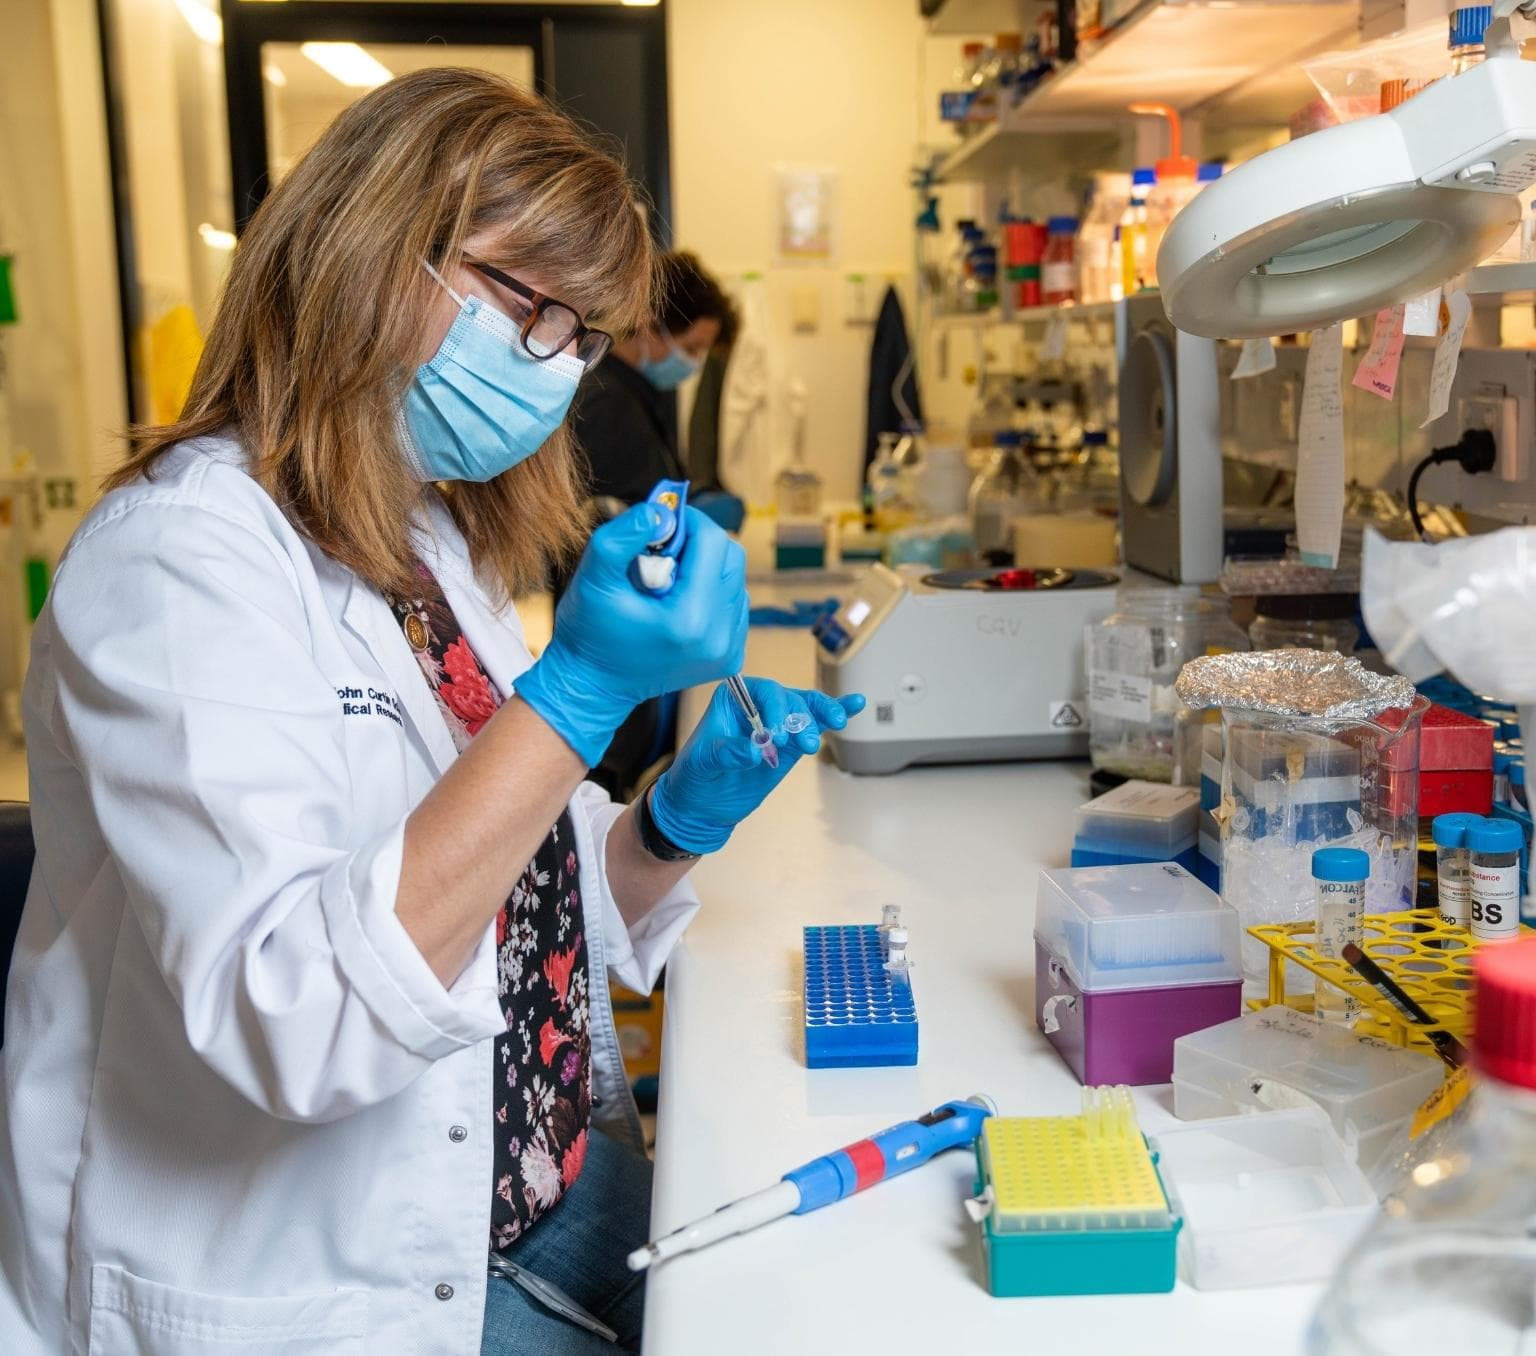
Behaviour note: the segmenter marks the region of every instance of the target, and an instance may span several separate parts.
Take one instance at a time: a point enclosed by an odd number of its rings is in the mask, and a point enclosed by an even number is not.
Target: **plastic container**
[[[933,442],[924,447],[921,460],[911,472],[909,483],[919,516],[930,520],[965,514],[972,476],[965,460],[965,450],[957,444],[948,442]]]
[[[1042,265],[1042,282],[1043,302],[1047,305],[1061,305],[1077,301],[1077,273],[1075,255],[1075,246],[1079,223],[1076,217],[1058,216],[1049,219],[1046,245]]]
[[[1119,301],[1124,295],[1121,267],[1115,253],[1115,234],[1119,223],[1130,203],[1131,175],[1123,173],[1101,173],[1096,175],[1090,204],[1079,229],[1075,249],[1078,300],[1085,304]]]
[[[1039,878],[1035,930],[1037,1022],[1044,1035],[1083,1083],[1167,1083],[1173,1067],[1173,1043],[1180,1035],[1236,1017],[1240,1003],[1238,918],[1212,892],[1176,863],[1045,870]]]
[[[1342,959],[1345,945],[1359,946],[1363,938],[1366,885],[1370,872],[1370,858],[1364,851],[1351,848],[1322,848],[1312,854],[1312,875],[1315,883],[1316,905],[1315,945],[1320,953],[1334,959]],[[1323,1020],[1348,1024],[1358,1016],[1358,1005],[1351,996],[1327,984],[1316,989],[1316,1011]]]
[[[1368,721],[1337,722],[1228,709],[1223,711],[1224,746],[1222,802],[1228,811],[1223,842],[1222,898],[1238,912],[1244,930],[1259,924],[1299,922],[1316,916],[1311,854],[1320,847],[1347,847],[1365,850],[1372,864],[1366,887],[1366,913],[1387,913],[1413,906],[1416,895],[1419,737],[1422,715],[1429,703],[1420,697],[1411,710],[1389,710]],[[1244,935],[1243,970],[1252,996],[1267,993],[1268,953],[1262,942]],[[1287,964],[1287,992],[1310,992],[1312,976],[1299,967]]]
[[[1358,598],[1351,594],[1260,596],[1255,603],[1256,615],[1248,630],[1253,649],[1266,650],[1292,647],[1314,649],[1351,655],[1358,644],[1359,631],[1353,620],[1358,609]]]
[[[1475,1353],[1479,1356],[1510,1356],[1536,1348],[1536,1248],[1531,1241],[1531,1220],[1536,1217],[1536,938],[1488,948],[1478,955],[1474,1054],[1477,1076],[1468,1108],[1448,1121],[1425,1127],[1418,1140],[1412,1178],[1340,1267],[1313,1320],[1307,1342],[1308,1356],[1380,1356],[1384,1353]]]
[[[1459,75],[1485,60],[1485,32],[1492,19],[1492,5],[1459,7],[1450,13],[1447,46],[1453,75]]]
[[[906,497],[901,465],[896,458],[898,435],[881,433],[876,455],[866,473],[866,498],[871,522],[878,533],[892,531],[909,523],[914,515],[912,506]]]
[[[969,490],[969,506],[976,551],[984,560],[996,556],[1007,558],[993,563],[1012,562],[1013,519],[1040,506],[1041,488],[1038,477],[1023,453],[1023,434],[1006,430],[996,435],[996,447],[983,471],[977,475]]]
[[[1432,838],[1436,849],[1438,908],[1442,921],[1451,925],[1469,929],[1471,920],[1470,875],[1470,860],[1467,844],[1468,830],[1475,824],[1482,822],[1482,816],[1468,813],[1452,813],[1437,816],[1432,823]]]
[[[1406,1127],[1419,1106],[1443,1084],[1444,1067],[1438,1058],[1316,1020],[1285,1006],[1273,1006],[1246,1013],[1234,1020],[1189,1034],[1176,1041],[1172,1074],[1175,1113],[1182,1121],[1260,1112],[1306,1104],[1320,1107],[1362,1171],[1373,1176],[1395,1136]]]
[[[1199,788],[1130,780],[1077,808],[1071,863],[1072,867],[1105,866],[1139,863],[1176,861],[1194,874],[1198,834]]]
[[[1507,820],[1488,819],[1468,827],[1466,832],[1471,902],[1471,932],[1474,937],[1484,940],[1507,940],[1517,936],[1520,924],[1521,876],[1520,861],[1526,838],[1518,824]]]
[[[1167,1292],[1176,1280],[1176,1241],[1179,1229],[1150,1151],[1136,1127],[1130,1096],[1126,1089],[1084,1089],[1084,1115],[1071,1117],[987,1118],[976,1144],[979,1195],[969,1208],[981,1227],[985,1274],[992,1294],[999,1297]]]
[[[1148,220],[1147,198],[1156,182],[1156,172],[1148,166],[1133,170],[1130,200],[1121,218],[1119,229],[1121,282],[1122,296],[1131,296],[1151,284],[1153,263],[1149,261],[1147,240]]]
[[[1231,620],[1229,603],[1223,597],[1203,595],[1198,585],[1174,587],[1128,586],[1118,590],[1115,613],[1087,628],[1086,645],[1090,714],[1090,755],[1095,768],[1142,780],[1172,781],[1180,737],[1180,703],[1172,687],[1182,667],[1191,658],[1217,652],[1249,649],[1248,638]]]
[[[1151,1140],[1172,1208],[1184,1221],[1178,1245],[1180,1276],[1199,1289],[1228,1289],[1326,1279],[1377,1212],[1376,1195],[1322,1112],[1314,1107],[1296,1107],[1258,1116],[1238,1116],[1159,1131]]]

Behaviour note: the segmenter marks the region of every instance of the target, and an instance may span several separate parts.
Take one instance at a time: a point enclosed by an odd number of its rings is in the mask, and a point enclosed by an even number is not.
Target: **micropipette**
[[[974,1143],[986,1118],[996,1113],[991,1100],[978,1093],[965,1100],[946,1103],[915,1120],[904,1122],[792,1170],[773,1186],[738,1200],[632,1252],[627,1259],[630,1270],[642,1271],[656,1263],[748,1231],[789,1214],[805,1214],[926,1163],[933,1156],[948,1149]]]
[[[771,734],[767,729],[741,675],[728,676],[725,681],[727,686],[739,705],[750,726],[752,743],[760,749],[765,763],[775,770],[778,766],[778,752]]]

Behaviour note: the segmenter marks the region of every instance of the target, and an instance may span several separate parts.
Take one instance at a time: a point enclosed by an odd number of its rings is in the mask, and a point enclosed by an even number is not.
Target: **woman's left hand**
[[[717,688],[706,712],[669,768],[650,791],[652,816],[660,832],[680,849],[701,854],[716,851],[725,844],[736,825],[752,813],[803,757],[818,753],[823,729],[840,730],[865,707],[865,698],[857,694],[837,699],[815,690],[790,689],[768,679],[748,677],[745,681],[765,726],[773,733],[779,764],[776,770],[765,764],[762,751],[751,741],[749,724],[725,683]],[[808,723],[799,733],[786,734],[782,724],[791,713],[800,713]]]

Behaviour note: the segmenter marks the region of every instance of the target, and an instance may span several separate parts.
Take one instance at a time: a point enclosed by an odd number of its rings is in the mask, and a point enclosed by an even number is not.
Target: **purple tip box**
[[[1040,1029],[1083,1084],[1159,1084],[1172,1080],[1173,1042],[1182,1035],[1235,1018],[1241,1011],[1240,928],[1236,913],[1186,870],[1173,862],[1042,871],[1039,883],[1034,937],[1036,958],[1035,1011]]]

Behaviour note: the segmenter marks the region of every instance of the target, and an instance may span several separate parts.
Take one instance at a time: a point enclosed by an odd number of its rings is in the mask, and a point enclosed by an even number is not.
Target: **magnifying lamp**
[[[1413,299],[1486,258],[1520,222],[1518,194],[1536,180],[1536,63],[1523,62],[1509,27],[1513,13],[1536,14],[1536,0],[1499,0],[1485,35],[1486,59],[1461,75],[1441,79],[1387,113],[1320,131],[1262,154],[1207,186],[1170,224],[1158,254],[1157,275],[1167,316],[1181,331],[1212,338],[1251,338],[1312,329]]]

